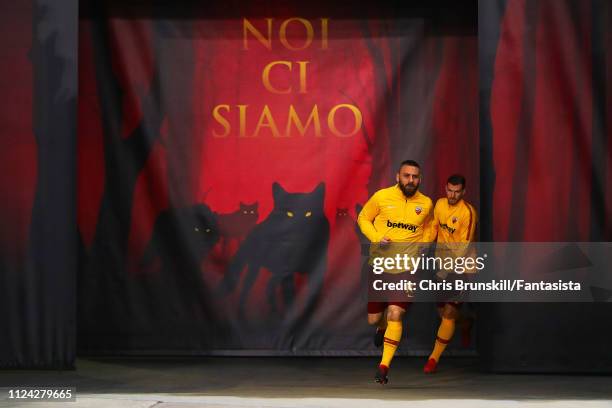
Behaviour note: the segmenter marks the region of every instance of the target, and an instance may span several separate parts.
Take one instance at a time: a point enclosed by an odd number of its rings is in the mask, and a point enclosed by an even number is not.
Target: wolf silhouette
[[[242,240],[256,224],[259,215],[258,210],[258,203],[246,204],[240,202],[239,209],[231,213],[225,214],[217,214],[217,218],[220,235],[224,240],[235,239]]]
[[[159,309],[165,309],[166,313],[172,304],[182,304],[188,307],[195,305],[206,306],[207,296],[202,276],[201,263],[219,239],[218,225],[216,216],[206,204],[198,204],[189,207],[181,208],[170,208],[160,213],[155,222],[151,237],[145,249],[141,262],[141,266],[146,267],[151,265],[158,258],[161,262],[160,274],[149,278],[152,286],[162,298],[156,300]],[[173,294],[177,299],[172,299]]]
[[[339,224],[343,224],[346,222],[352,224],[352,220],[349,213],[347,208],[337,208],[336,211],[336,223]]]
[[[227,254],[237,247],[239,243],[243,241],[246,236],[256,224],[259,216],[258,209],[258,203],[246,204],[240,202],[238,210],[231,213],[221,214],[217,214],[217,218],[221,240],[221,249],[223,254]]]
[[[250,291],[262,268],[266,268],[272,274],[267,284],[266,294],[271,311],[277,312],[276,289],[280,286],[285,309],[290,310],[296,295],[294,277],[296,273],[305,275],[307,280],[305,309],[301,315],[305,315],[312,311],[322,287],[326,268],[329,237],[329,223],[324,213],[325,184],[321,182],[311,193],[288,193],[276,182],[272,185],[274,205],[273,209],[267,218],[253,228],[237,251],[229,266],[220,286],[221,293],[225,294],[233,291],[238,284],[242,272],[246,267],[246,271],[239,298],[239,316],[244,316],[244,311]]]

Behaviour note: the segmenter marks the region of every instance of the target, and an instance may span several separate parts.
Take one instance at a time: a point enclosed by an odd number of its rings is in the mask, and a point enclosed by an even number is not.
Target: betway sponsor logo
[[[453,234],[456,230],[456,228],[449,227],[447,224],[443,224],[441,223],[439,224],[441,228],[446,229],[449,233]]]
[[[387,223],[387,227],[392,228],[401,228],[406,229],[414,233],[418,227],[416,225],[403,223],[399,222],[392,222],[388,220]]]

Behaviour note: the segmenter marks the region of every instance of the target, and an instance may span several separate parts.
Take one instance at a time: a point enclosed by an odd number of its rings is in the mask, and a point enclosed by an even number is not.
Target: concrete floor
[[[474,358],[448,358],[442,361],[438,374],[426,376],[422,372],[423,358],[395,358],[390,376],[390,382],[384,387],[374,383],[373,379],[377,358],[247,358],[227,357],[199,358],[169,358],[79,359],[76,371],[0,371],[0,387],[4,387],[0,406],[101,407],[153,407],[158,408],[185,407],[372,407],[383,402],[384,408],[397,407],[425,408],[434,407],[552,407],[612,407],[612,376],[534,375],[503,375],[478,372]],[[77,388],[77,402],[52,403],[9,404],[6,398],[6,386],[72,386]]]

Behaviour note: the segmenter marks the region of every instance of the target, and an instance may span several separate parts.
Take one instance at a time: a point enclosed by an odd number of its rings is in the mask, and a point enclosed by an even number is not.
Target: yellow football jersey
[[[476,257],[475,247],[470,244],[474,241],[477,222],[477,213],[473,206],[462,199],[455,205],[449,205],[447,198],[441,198],[436,203],[434,210],[434,217],[431,226],[433,237],[437,234],[435,255],[440,258],[444,259],[448,257],[456,258],[469,256]],[[438,272],[438,277],[445,279],[449,271],[444,269]],[[473,268],[465,270],[465,273],[473,273],[477,271]]]
[[[430,225],[433,213],[433,203],[430,198],[418,191],[412,197],[408,198],[404,195],[398,185],[377,191],[367,202],[358,216],[358,224],[362,232],[373,244],[370,249],[370,265],[374,257],[392,257],[398,254],[407,254],[411,256],[418,256],[419,247],[416,243],[431,242],[433,238]],[[391,244],[385,247],[377,245],[384,236],[391,240]],[[406,243],[415,243],[412,245]]]
[[[472,242],[475,236],[477,221],[478,223],[477,213],[473,206],[462,199],[455,205],[449,205],[447,198],[440,198],[436,203],[434,210],[434,219],[431,226],[433,229],[432,235],[437,234],[437,243],[461,243]]]

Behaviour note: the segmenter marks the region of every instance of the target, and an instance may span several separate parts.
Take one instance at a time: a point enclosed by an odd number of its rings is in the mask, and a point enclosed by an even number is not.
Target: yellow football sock
[[[384,337],[383,353],[382,358],[380,364],[389,367],[392,359],[397,348],[399,344],[402,334],[402,321],[388,321],[387,326]]]
[[[437,362],[451,339],[454,333],[455,327],[455,320],[453,319],[442,318],[442,320],[438,330],[434,348],[429,358],[433,359]]]

